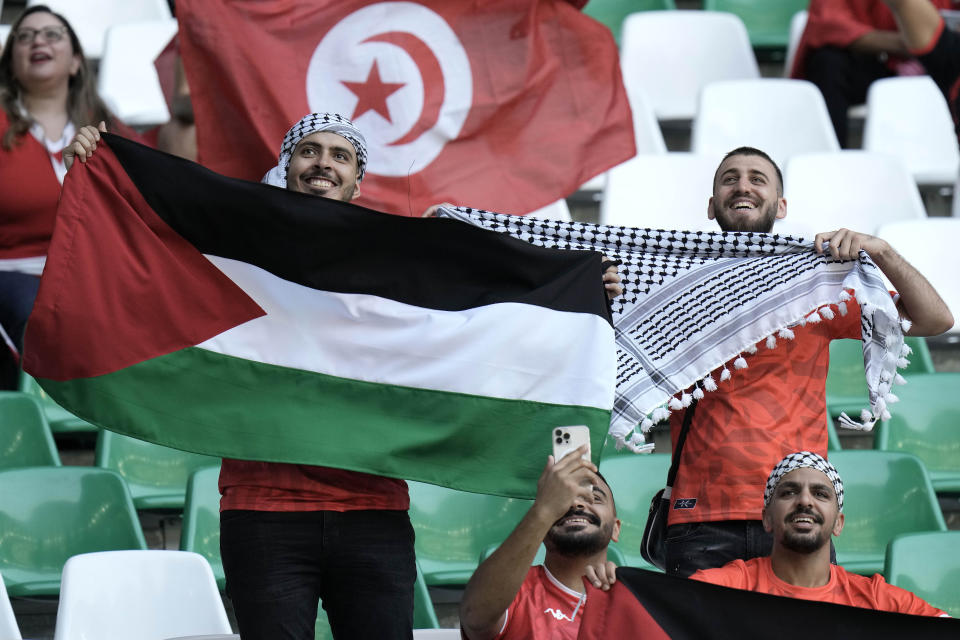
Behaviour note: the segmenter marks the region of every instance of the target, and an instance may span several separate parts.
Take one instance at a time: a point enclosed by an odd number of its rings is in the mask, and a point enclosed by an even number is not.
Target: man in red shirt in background
[[[911,49],[898,30],[893,14],[881,0],[810,0],[807,25],[799,43],[791,77],[810,80],[821,90],[841,146],[847,147],[847,111],[850,106],[865,103],[868,86],[875,80],[890,76],[923,73],[912,57]],[[932,4],[939,9],[948,9],[955,3],[950,0],[933,0]]]
[[[829,344],[832,339],[861,337],[859,305],[853,300],[816,310],[771,344],[761,341],[735,361],[747,366],[732,374],[718,370],[712,374],[720,380],[717,391],[710,392],[687,410],[694,411],[672,491],[666,542],[666,573],[687,576],[699,569],[718,567],[738,558],[744,560],[769,554],[773,541],[761,524],[762,503],[755,489],[766,477],[771,465],[792,451],[812,451],[826,456],[828,435],[825,385],[829,362]],[[714,191],[708,205],[708,215],[725,231],[772,232],[775,219],[786,217],[787,209],[780,172],[768,155],[758,149],[743,147],[730,152],[721,163],[714,178]],[[863,248],[900,294],[896,304],[902,318],[913,321],[908,335],[936,335],[954,326],[950,311],[926,279],[882,239],[845,229],[816,234],[814,249],[844,260],[856,259]],[[675,447],[684,414],[677,410],[671,417],[671,435]]]
[[[960,33],[947,27],[935,4],[928,0],[883,0],[893,12],[900,28],[900,32],[911,54],[915,55],[926,71],[940,88],[947,100],[959,135],[960,131],[960,63]]]
[[[834,466],[815,453],[799,452],[788,455],[776,465],[768,478],[764,494],[763,526],[775,538],[771,555],[746,561],[736,560],[720,568],[701,570],[691,575],[693,579],[729,587],[776,595],[914,615],[947,616],[945,612],[930,605],[908,591],[886,583],[880,574],[869,577],[853,574],[830,562],[830,540],[832,535],[840,535],[844,524],[842,480]]]

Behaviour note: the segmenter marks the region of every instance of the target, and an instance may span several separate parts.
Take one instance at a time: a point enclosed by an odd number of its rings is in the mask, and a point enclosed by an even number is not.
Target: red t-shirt
[[[586,595],[570,589],[554,578],[542,564],[530,568],[518,592],[508,609],[504,626],[496,638],[500,640],[575,640],[578,635],[581,620],[586,604]],[[468,637],[462,633],[462,637]]]
[[[669,524],[737,520],[761,520],[763,486],[770,471],[785,455],[799,451],[811,451],[825,456],[828,442],[825,388],[829,357],[829,342],[834,338],[861,338],[859,306],[851,299],[846,305],[848,312],[843,316],[834,305],[835,318],[793,327],[794,340],[778,338],[775,349],[768,349],[763,341],[757,343],[757,354],[744,355],[749,368],[733,371],[730,380],[719,381],[719,370],[712,373],[719,390],[706,393],[696,408],[682,453],[680,467],[673,488]],[[684,411],[676,411],[671,414],[671,435],[674,444],[678,438]]]
[[[13,148],[8,151],[0,147],[0,238],[0,259],[26,258],[46,255],[53,230],[61,187],[52,165],[49,153],[33,136],[28,133],[15,140]],[[0,137],[8,128],[7,114],[0,108]]]
[[[867,577],[851,573],[836,565],[830,565],[831,574],[828,582],[825,586],[811,588],[795,586],[780,580],[773,571],[770,556],[746,561],[735,560],[719,568],[700,570],[692,575],[693,579],[728,587],[800,599],[832,603],[876,610],[916,615],[950,617],[945,612],[930,605],[910,592],[887,583],[881,574]]]
[[[808,22],[799,42],[791,74],[793,78],[804,78],[805,59],[809,49],[830,46],[845,48],[851,45],[855,40],[872,31],[898,31],[897,23],[890,9],[880,0],[811,0],[808,10]],[[953,4],[952,0],[931,0],[938,9],[950,9]]]
[[[363,473],[319,466],[224,459],[222,463],[219,484],[221,496],[220,510],[289,511],[305,511],[402,510],[409,509],[409,496],[406,481]]]

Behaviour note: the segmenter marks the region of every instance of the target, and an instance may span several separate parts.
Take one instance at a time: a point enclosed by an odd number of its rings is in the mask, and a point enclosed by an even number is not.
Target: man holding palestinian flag
[[[596,286],[597,254],[545,250],[454,222],[397,218],[342,204],[358,197],[367,159],[366,139],[348,118],[330,113],[305,115],[284,137],[278,163],[262,181],[285,190],[324,198],[326,204],[215,175],[191,163],[148,152],[118,137],[103,135],[108,145],[65,190],[58,247],[28,333],[28,367],[53,396],[97,424],[162,444],[224,456],[221,474],[221,548],[228,589],[243,638],[312,637],[319,599],[336,637],[410,637],[416,565],[405,477],[515,496],[533,489],[526,467],[538,467],[549,426],[576,421],[594,427],[594,451],[599,451],[612,404],[613,338],[603,289]],[[47,345],[66,336],[72,345],[103,343],[103,326],[82,318],[84,311],[63,296],[69,278],[72,298],[93,306],[121,302],[108,310],[122,348],[115,355],[61,354]],[[102,139],[96,128],[84,127],[66,155],[86,163]],[[181,281],[140,293],[137,282],[171,274]],[[468,394],[471,378],[489,378],[501,388]],[[602,276],[609,294],[619,294],[619,279],[613,266]],[[272,220],[254,209],[273,203]],[[487,339],[498,334],[511,337],[507,346]],[[73,291],[76,282],[88,282],[91,292]]]

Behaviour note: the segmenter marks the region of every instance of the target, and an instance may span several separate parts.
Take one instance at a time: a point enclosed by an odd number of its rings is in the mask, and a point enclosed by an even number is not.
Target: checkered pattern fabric
[[[896,373],[904,348],[898,313],[875,265],[863,251],[857,261],[839,262],[813,251],[813,244],[796,237],[744,232],[682,232],[556,221],[499,214],[463,207],[439,209],[438,216],[461,220],[538,245],[552,248],[596,251],[619,262],[624,294],[613,301],[612,308],[618,350],[617,385],[610,433],[620,445],[649,450],[643,434],[656,422],[670,415],[662,406],[669,401],[669,409],[679,409],[718,386],[710,372],[733,361],[733,370],[746,367],[755,344],[766,337],[768,347],[793,336],[790,327],[833,317],[829,304],[837,304],[843,314],[852,289],[861,308],[866,372],[872,410],[861,415],[861,423],[846,417],[845,427],[868,429],[886,412],[886,402],[896,399],[889,391],[894,381],[903,381]],[[725,368],[721,380],[732,374]]]
[[[334,133],[343,137],[351,143],[357,155],[358,167],[357,181],[360,182],[364,177],[367,160],[367,150],[365,138],[356,126],[347,118],[336,113],[312,113],[305,116],[288,130],[282,142],[277,165],[273,168],[263,177],[262,182],[283,188],[287,187],[286,178],[293,152],[297,145],[303,138],[316,132],[327,131]]]
[[[768,477],[764,493],[764,507],[767,507],[780,480],[787,474],[799,468],[812,468],[824,473],[833,485],[837,499],[839,511],[843,511],[843,485],[839,473],[833,465],[821,456],[812,452],[804,451],[790,454],[781,460],[773,469]]]

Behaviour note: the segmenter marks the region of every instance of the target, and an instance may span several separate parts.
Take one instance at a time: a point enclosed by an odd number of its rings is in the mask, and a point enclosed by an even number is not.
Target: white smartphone
[[[583,425],[577,425],[575,426],[566,426],[554,427],[551,432],[551,436],[553,444],[553,452],[555,463],[560,461],[564,456],[583,445],[587,445],[587,450],[582,457],[586,460],[590,460],[590,432],[588,427]]]

